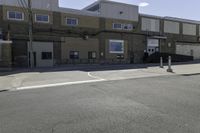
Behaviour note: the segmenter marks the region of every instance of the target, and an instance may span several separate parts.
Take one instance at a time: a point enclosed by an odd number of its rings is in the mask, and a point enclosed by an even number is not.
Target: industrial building
[[[30,60],[30,48],[33,52],[33,67],[48,67],[66,64],[100,64],[117,64],[121,63],[125,64],[134,63],[143,63],[144,50],[150,56],[156,53],[161,53],[179,55],[185,57],[191,57],[194,59],[200,59],[200,22],[198,21],[176,18],[155,16],[139,13],[139,7],[134,5],[104,0],[100,0],[95,2],[81,10],[71,9],[59,7],[59,3],[58,0],[32,0],[33,32],[33,42],[31,47],[29,44],[29,22],[27,8],[27,0],[25,2],[18,0],[0,0],[0,30],[2,41],[0,41],[0,67],[29,67],[31,63]]]

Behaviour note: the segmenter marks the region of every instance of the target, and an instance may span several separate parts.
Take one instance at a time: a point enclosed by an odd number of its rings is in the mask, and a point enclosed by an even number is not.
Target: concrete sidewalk
[[[11,72],[3,73],[1,73],[0,80],[0,91],[5,90],[16,90],[16,89],[25,87],[33,86],[56,85],[61,85],[63,84],[91,82],[114,80],[120,80],[134,78],[138,78],[151,77],[169,75],[181,75],[200,74],[200,64],[196,63],[192,64],[182,64],[174,65],[172,66],[174,73],[170,73],[166,72],[167,66],[163,69],[155,65],[157,64],[151,65],[152,64],[140,65],[103,65],[105,66],[98,65],[90,66],[86,66],[60,67],[45,69],[35,69],[31,71],[25,69],[23,70],[19,70]]]

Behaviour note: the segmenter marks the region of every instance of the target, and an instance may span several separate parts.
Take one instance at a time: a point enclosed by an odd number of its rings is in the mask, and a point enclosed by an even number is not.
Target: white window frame
[[[75,26],[79,25],[79,19],[78,18],[66,17],[65,22],[66,25],[69,26]],[[75,25],[73,24],[68,24],[67,21],[68,19],[72,19],[76,20],[76,24]]]
[[[35,14],[35,22],[42,23],[49,23],[50,21],[50,15],[46,14]],[[48,16],[48,21],[43,21],[37,20],[37,15],[46,16]]]
[[[7,11],[7,19],[10,20],[23,21],[24,21],[24,13],[19,11]],[[11,12],[20,13],[22,14],[22,19],[12,18],[9,17],[9,13]]]
[[[113,29],[120,30],[124,29],[123,28],[123,24],[119,23],[113,23]],[[115,28],[115,24],[117,24],[121,25],[121,28]]]
[[[114,54],[124,54],[124,48],[125,44],[124,46],[124,40],[109,40],[109,53]],[[113,42],[122,43],[122,46],[123,50],[121,51],[111,51],[110,48],[110,44]]]

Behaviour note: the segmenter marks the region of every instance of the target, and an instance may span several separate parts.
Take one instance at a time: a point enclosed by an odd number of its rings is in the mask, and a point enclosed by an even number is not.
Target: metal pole
[[[160,57],[160,68],[164,68],[163,63],[163,57]]]
[[[30,68],[33,68],[33,63],[34,65],[33,60],[33,45],[32,47],[33,39],[33,28],[32,30],[33,26],[32,28],[33,24],[32,18],[33,20],[32,15],[32,5],[31,0],[28,0],[28,9],[29,23],[29,45],[30,59]]]
[[[171,67],[171,56],[169,56],[168,59],[168,67],[167,72],[173,72],[172,68]]]

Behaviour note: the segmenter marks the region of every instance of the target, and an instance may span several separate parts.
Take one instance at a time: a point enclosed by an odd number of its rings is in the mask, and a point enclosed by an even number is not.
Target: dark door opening
[[[33,52],[33,66],[36,67],[37,65],[36,61],[37,62],[36,56],[36,52]],[[29,54],[29,66],[31,66],[31,60],[30,51]]]
[[[36,60],[37,62],[36,57],[36,52],[33,52],[33,57],[34,63],[34,67],[38,66],[37,65]]]

